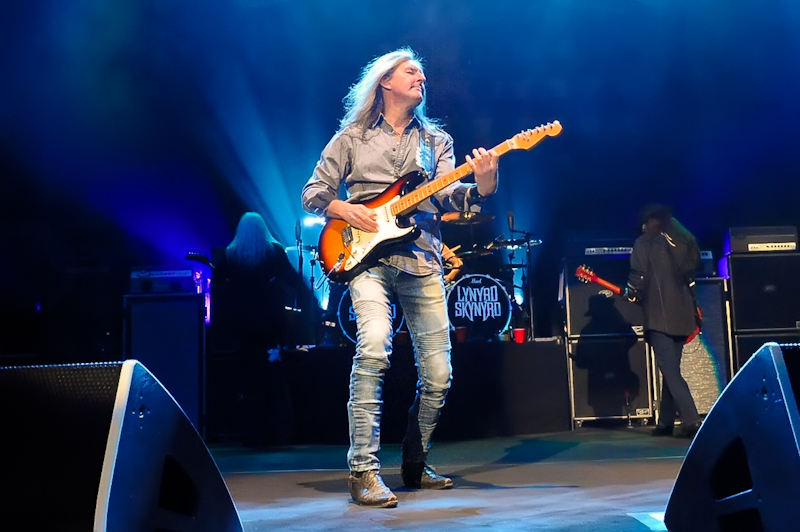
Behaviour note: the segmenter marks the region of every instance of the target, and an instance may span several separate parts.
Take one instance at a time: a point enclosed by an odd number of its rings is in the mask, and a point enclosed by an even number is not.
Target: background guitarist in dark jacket
[[[631,269],[625,293],[629,300],[640,303],[644,311],[644,327],[646,339],[652,347],[663,378],[659,422],[651,434],[658,436],[673,434],[678,437],[693,437],[699,428],[701,420],[687,384],[680,371],[680,367],[683,345],[698,325],[695,317],[694,276],[700,261],[700,252],[694,236],[673,217],[670,207],[653,204],[642,211],[643,234],[636,240],[631,257]],[[677,409],[680,414],[682,425],[673,430]]]
[[[417,394],[409,413],[408,428],[403,442],[401,477],[405,487],[439,489],[452,487],[452,480],[437,474],[426,464],[430,440],[451,382],[449,324],[442,273],[442,245],[439,228],[439,211],[479,211],[481,199],[496,192],[498,153],[479,148],[466,158],[475,176],[475,184],[453,183],[419,204],[413,220],[422,233],[414,241],[392,247],[375,263],[350,280],[350,289],[359,333],[350,380],[350,396],[347,406],[350,426],[349,487],[354,503],[380,507],[395,507],[398,499],[381,480],[378,456],[384,373],[389,367],[393,332],[389,296],[394,295],[401,306],[411,334],[418,371]],[[345,114],[338,131],[325,148],[301,195],[304,209],[310,213],[343,220],[358,230],[375,233],[379,228],[375,211],[362,203],[373,199],[410,171],[427,171],[431,180],[455,169],[452,138],[425,115],[426,80],[419,57],[410,49],[401,49],[376,58],[366,66],[345,99]],[[342,183],[347,190],[347,202],[337,198]]]

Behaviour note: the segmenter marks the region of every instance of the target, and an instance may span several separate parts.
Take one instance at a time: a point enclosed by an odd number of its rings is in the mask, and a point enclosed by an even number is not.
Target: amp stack
[[[792,226],[746,227],[730,228],[726,236],[724,257],[720,262],[720,273],[729,278],[734,350],[733,370],[737,371],[765,342],[800,343],[800,253],[797,248],[797,228]]]
[[[651,364],[642,329],[643,317],[640,307],[615,294],[613,290],[596,282],[582,282],[576,274],[579,269],[592,272],[599,278],[613,285],[626,286],[633,242],[628,240],[594,240],[588,241],[571,241],[563,262],[558,298],[563,308],[566,341],[571,409],[573,427],[580,427],[584,421],[610,419],[637,420],[646,425],[654,415]]]

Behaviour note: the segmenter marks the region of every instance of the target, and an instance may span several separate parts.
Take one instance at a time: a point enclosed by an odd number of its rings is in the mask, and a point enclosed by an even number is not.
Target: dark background
[[[800,4],[792,0],[646,0],[410,1],[391,4],[350,0],[326,1],[234,0],[223,2],[172,0],[42,0],[5,4],[0,10],[0,267],[0,354],[39,353],[56,362],[119,358],[122,301],[133,266],[186,267],[185,254],[228,244],[240,215],[247,210],[261,211],[279,242],[294,246],[294,224],[302,215],[299,193],[342,114],[342,98],[369,59],[401,46],[411,46],[424,57],[429,86],[429,115],[440,118],[455,140],[459,163],[474,146],[493,146],[524,129],[559,119],[565,131],[528,152],[512,152],[501,160],[501,189],[485,206],[495,217],[489,234],[507,233],[507,211],[514,211],[516,226],[543,239],[532,255],[538,335],[549,335],[555,321],[559,262],[572,236],[635,238],[640,207],[654,201],[670,204],[705,248],[719,257],[726,229],[739,226],[799,225],[800,119]],[[304,242],[315,243],[319,229],[304,229]]]

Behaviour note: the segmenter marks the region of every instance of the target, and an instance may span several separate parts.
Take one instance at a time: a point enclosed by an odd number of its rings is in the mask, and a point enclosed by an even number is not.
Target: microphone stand
[[[298,254],[298,273],[302,282],[304,278],[303,275],[303,265],[304,261],[302,239],[302,228],[301,221],[297,220],[295,227],[295,232],[296,242]],[[300,294],[295,290],[294,304],[294,308],[299,308],[299,302]]]
[[[513,233],[524,235],[526,241],[525,245],[526,249],[526,261],[525,274],[527,278],[522,281],[525,286],[525,290],[528,302],[529,321],[530,331],[527,340],[531,342],[534,338],[534,305],[531,278],[532,280],[531,257],[531,242],[535,240],[538,245],[541,241],[537,239],[533,239],[534,234],[526,231],[517,230],[511,227],[510,231],[513,240]]]

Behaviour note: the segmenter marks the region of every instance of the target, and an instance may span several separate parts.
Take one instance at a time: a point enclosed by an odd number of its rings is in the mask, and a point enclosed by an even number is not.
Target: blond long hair
[[[231,243],[227,246],[226,255],[231,261],[244,265],[255,266],[273,253],[273,245],[274,239],[269,231],[263,218],[260,214],[253,212],[247,212],[241,218],[238,224],[236,233]]]
[[[351,126],[357,126],[364,130],[373,124],[383,110],[384,104],[380,82],[393,74],[399,65],[407,61],[415,61],[421,65],[422,59],[411,48],[405,47],[375,58],[364,67],[357,82],[352,85],[344,99],[345,109],[345,114],[340,123],[339,132]],[[413,114],[427,131],[433,132],[438,124],[426,116],[426,93],[424,90],[421,103],[414,109]]]

